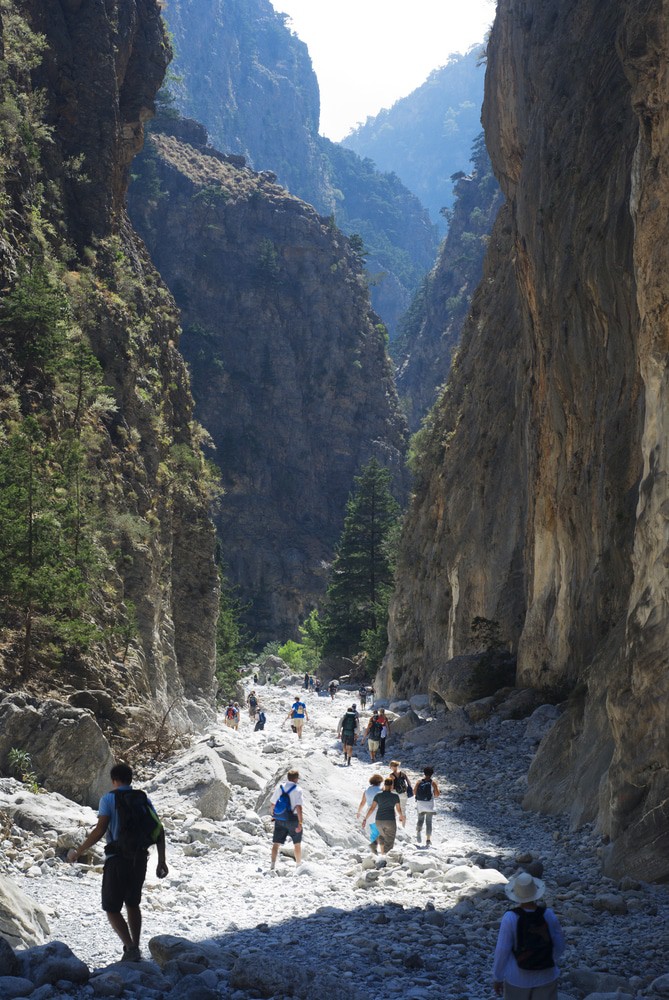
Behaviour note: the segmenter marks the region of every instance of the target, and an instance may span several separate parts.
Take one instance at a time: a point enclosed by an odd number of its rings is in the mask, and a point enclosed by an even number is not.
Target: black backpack
[[[382,724],[377,721],[373,721],[370,728],[369,737],[373,740],[380,740],[381,734],[383,728]]]
[[[357,715],[353,710],[348,710],[345,714],[342,721],[342,734],[353,735],[355,732],[357,720]]]
[[[130,788],[131,789],[114,790],[114,798],[119,820],[118,836],[113,846],[126,858],[133,859],[145,852],[157,842],[163,832],[162,823],[150,804],[145,792]]]
[[[394,791],[398,794],[402,794],[406,792],[408,787],[408,782],[406,776],[403,772],[399,772],[394,781]]]
[[[423,778],[418,784],[415,797],[417,801],[429,801],[433,799],[433,793],[432,778]]]
[[[545,907],[538,907],[533,910],[526,910],[518,906],[511,911],[518,916],[516,932],[516,946],[513,953],[519,968],[526,970],[543,970],[554,967],[553,950],[553,945],[549,927],[545,918]]]

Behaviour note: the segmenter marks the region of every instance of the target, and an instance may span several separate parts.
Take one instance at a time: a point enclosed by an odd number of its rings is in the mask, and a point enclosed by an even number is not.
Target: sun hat
[[[522,872],[510,880],[505,887],[505,891],[508,898],[514,901],[522,904],[534,901],[542,897],[545,892],[545,883],[527,872]]]

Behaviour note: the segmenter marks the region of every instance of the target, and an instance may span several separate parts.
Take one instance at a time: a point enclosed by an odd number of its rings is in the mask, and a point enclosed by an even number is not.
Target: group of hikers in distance
[[[142,959],[140,940],[142,926],[141,899],[150,847],[155,844],[158,850],[157,877],[162,879],[168,874],[165,833],[155,808],[144,792],[132,788],[132,769],[125,763],[117,763],[110,771],[112,789],[100,799],[97,824],[80,845],[68,850],[67,861],[75,864],[101,839],[106,838],[101,901],[110,925],[123,946],[122,961],[136,962]],[[557,1000],[558,960],[566,947],[559,921],[553,910],[538,903],[545,893],[545,883],[524,870],[512,878],[505,887],[506,895],[516,906],[506,912],[501,921],[494,957],[492,983],[495,992],[509,1000]],[[417,810],[416,841],[421,846],[423,828],[430,848],[436,799],[441,794],[431,766],[423,767],[423,776],[412,783],[398,760],[391,760],[389,775],[371,774],[355,815],[369,836],[369,848],[374,854],[387,855],[394,847],[398,823],[406,825],[408,800],[413,797]],[[303,797],[297,769],[291,768],[274,790],[270,800],[273,825],[270,872],[275,872],[280,848],[290,839],[296,864],[301,865],[304,826]],[[340,718],[338,729],[348,766],[359,723],[355,704]],[[375,710],[361,738],[376,745],[374,753],[380,752],[380,739],[373,720],[385,719],[386,736],[390,725],[382,710]],[[296,697],[288,717],[301,739],[300,716],[291,713],[303,711],[302,726],[308,717],[305,704]],[[256,721],[262,710],[254,689],[247,698],[250,718]]]

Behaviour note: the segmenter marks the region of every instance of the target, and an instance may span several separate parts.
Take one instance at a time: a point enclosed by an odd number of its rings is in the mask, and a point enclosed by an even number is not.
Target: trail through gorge
[[[2,868],[47,910],[51,938],[64,942],[94,973],[88,984],[39,995],[39,1000],[104,995],[143,999],[198,1000],[300,997],[324,1000],[399,997],[415,1000],[482,1000],[493,996],[490,970],[499,921],[507,906],[504,881],[526,864],[547,881],[547,899],[559,915],[568,941],[561,981],[561,998],[669,996],[669,890],[628,879],[616,883],[602,876],[597,855],[602,843],[591,828],[572,833],[565,818],[526,813],[520,805],[526,772],[538,741],[536,720],[503,720],[494,714],[465,739],[445,738],[418,746],[426,725],[389,741],[384,764],[371,765],[366,748],[357,744],[352,765],[346,768],[336,736],[338,719],[356,696],[341,690],[335,699],[306,693],[309,718],[300,742],[284,720],[298,687],[255,685],[268,719],[264,732],[255,733],[246,711],[237,733],[225,727],[222,719],[185,758],[200,750],[223,762],[231,793],[223,819],[204,818],[180,789],[185,779],[177,760],[157,781],[144,783],[167,826],[169,877],[158,882],[152,857],[143,902],[143,962],[118,965],[119,946],[99,908],[100,867],[69,866],[48,851],[49,839],[13,829],[13,857],[3,859]],[[387,774],[393,756],[414,779],[431,763],[442,793],[437,801],[432,848],[415,843],[416,807],[409,801],[407,824],[383,867],[371,853],[355,812],[371,773]],[[270,793],[290,767],[298,768],[305,798],[303,864],[297,868],[289,852],[280,855],[276,873],[270,873],[271,823],[268,817]],[[363,729],[370,710],[361,713]]]

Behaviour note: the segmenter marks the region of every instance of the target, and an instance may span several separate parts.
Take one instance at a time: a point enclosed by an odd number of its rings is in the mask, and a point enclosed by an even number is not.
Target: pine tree
[[[321,623],[324,655],[352,656],[369,646],[375,662],[369,666],[376,666],[385,651],[384,635],[387,621],[387,605],[393,577],[393,559],[389,540],[394,536],[400,509],[390,490],[390,473],[380,465],[376,459],[372,459],[356,478],[354,491],[348,501],[343,531],[337,547]]]

